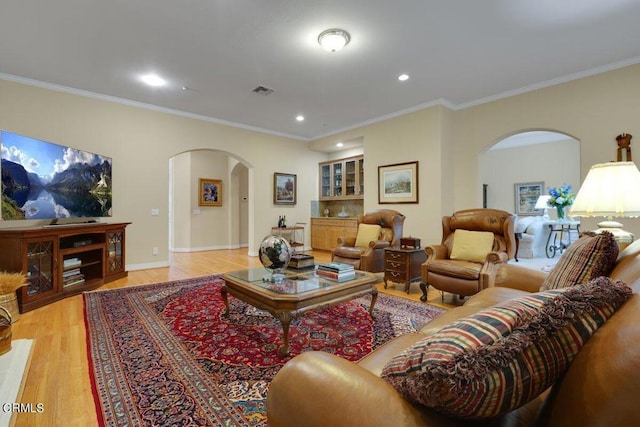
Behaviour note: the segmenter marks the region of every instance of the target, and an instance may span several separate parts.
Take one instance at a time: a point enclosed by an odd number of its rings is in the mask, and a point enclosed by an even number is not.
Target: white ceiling
[[[39,82],[182,112],[306,141],[440,102],[452,108],[459,108],[640,62],[640,0],[321,0],[315,1],[285,0],[0,0],[0,77],[30,83]],[[336,27],[350,31],[352,42],[343,50],[332,54],[321,49],[316,40],[320,31]],[[153,89],[140,83],[137,76],[154,71],[168,80],[168,86]],[[258,84],[276,90],[267,96],[251,92]],[[409,73],[409,81],[398,82],[398,74]],[[307,118],[301,123],[294,119],[299,113]]]

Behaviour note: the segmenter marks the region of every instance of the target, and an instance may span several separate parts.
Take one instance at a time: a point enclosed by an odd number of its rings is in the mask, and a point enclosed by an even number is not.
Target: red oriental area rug
[[[436,307],[385,294],[379,294],[372,321],[368,313],[369,296],[310,313],[292,322],[290,330],[290,355],[283,358],[278,352],[282,339],[281,324],[267,312],[255,308],[230,296],[231,314],[223,318],[224,306],[220,293],[223,282],[219,275],[186,280],[85,293],[84,300],[89,368],[99,421],[104,426],[169,426],[267,426],[265,402],[269,382],[286,361],[302,352],[313,350],[327,351],[356,362],[381,344],[396,336],[415,331],[425,322],[444,310]]]

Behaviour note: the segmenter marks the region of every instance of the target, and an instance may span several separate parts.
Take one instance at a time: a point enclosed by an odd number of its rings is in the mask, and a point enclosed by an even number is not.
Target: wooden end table
[[[289,352],[289,327],[292,320],[301,316],[308,311],[317,310],[370,294],[371,300],[369,311],[372,318],[378,291],[375,285],[377,279],[374,274],[357,270],[355,279],[343,282],[332,281],[315,275],[313,270],[303,273],[289,270],[285,271],[285,277],[281,282],[273,283],[262,279],[270,274],[263,268],[257,268],[226,273],[222,277],[225,282],[221,289],[221,295],[226,307],[224,315],[228,315],[230,309],[228,299],[229,294],[257,308],[266,310],[281,323],[283,331],[283,346],[279,349],[281,356],[286,356]]]
[[[415,281],[421,281],[421,266],[426,260],[426,254],[423,248],[413,248],[391,247],[385,249],[385,260],[384,283],[385,290],[387,287],[387,281],[390,281],[405,284],[405,290],[407,294],[410,292],[410,284]]]

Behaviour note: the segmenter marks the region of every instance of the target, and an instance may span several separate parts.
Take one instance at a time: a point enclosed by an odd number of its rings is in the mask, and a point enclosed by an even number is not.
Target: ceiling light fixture
[[[298,115],[297,117],[296,115],[296,120],[300,122],[305,120],[304,116],[300,115]]]
[[[344,30],[340,29],[329,29],[322,32],[318,37],[318,41],[322,48],[328,51],[334,52],[342,49],[348,44],[350,40],[350,36],[348,32]]]
[[[340,148],[344,146],[345,145],[341,142],[337,142],[336,145],[336,146]]]
[[[405,81],[409,79],[409,75],[405,73],[398,75],[398,80],[401,81]]]
[[[150,86],[157,87],[166,85],[166,81],[157,75],[155,74],[147,74],[140,77],[141,81]]]

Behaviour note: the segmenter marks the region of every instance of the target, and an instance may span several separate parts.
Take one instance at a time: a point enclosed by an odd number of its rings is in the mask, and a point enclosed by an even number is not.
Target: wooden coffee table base
[[[306,311],[318,310],[344,302],[369,294],[371,295],[371,302],[368,314],[373,318],[373,310],[377,300],[378,292],[374,280],[368,281],[362,281],[356,286],[337,287],[333,290],[325,290],[321,293],[310,292],[308,295],[302,294],[302,297],[294,300],[283,295],[266,295],[261,292],[257,292],[243,284],[225,277],[225,284],[221,288],[221,295],[225,304],[224,317],[228,316],[230,312],[228,293],[257,308],[266,310],[281,323],[283,332],[283,345],[279,350],[280,356],[287,356],[289,352],[289,328],[292,320],[302,316]]]

